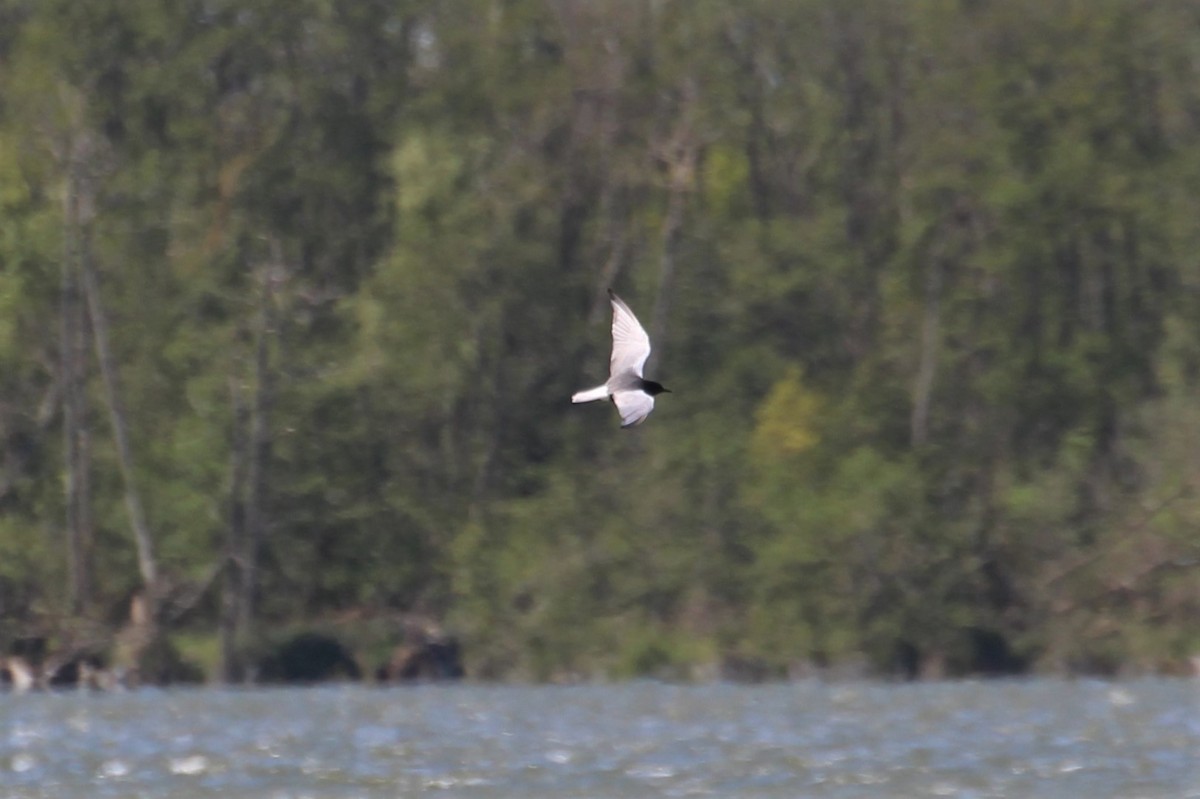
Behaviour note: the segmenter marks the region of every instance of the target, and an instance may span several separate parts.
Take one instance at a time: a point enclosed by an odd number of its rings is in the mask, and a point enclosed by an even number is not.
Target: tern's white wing
[[[631,427],[643,421],[652,412],[654,405],[654,398],[640,390],[623,390],[613,393],[612,400],[622,418],[622,427]]]
[[[651,347],[649,337],[630,308],[609,289],[609,294],[613,308],[612,336],[613,346],[610,362],[610,376],[615,376],[630,370],[640,377],[643,373],[644,365],[651,351]],[[653,404],[652,398],[648,397],[651,408]]]

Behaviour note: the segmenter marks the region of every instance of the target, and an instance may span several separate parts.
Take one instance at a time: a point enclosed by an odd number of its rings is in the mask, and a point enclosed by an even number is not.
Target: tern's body
[[[605,384],[575,393],[571,401],[578,403],[607,399],[612,401],[622,418],[622,427],[631,427],[645,420],[653,409],[655,395],[669,391],[660,384],[643,378],[644,365],[651,351],[649,337],[629,307],[610,289],[609,294],[613,309],[612,335],[613,345],[610,361],[610,375]]]

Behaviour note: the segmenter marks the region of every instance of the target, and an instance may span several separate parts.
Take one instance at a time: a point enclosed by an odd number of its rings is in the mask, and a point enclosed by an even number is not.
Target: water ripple
[[[996,797],[1200,798],[1194,757],[1200,746],[1195,682],[1158,680],[1118,683],[1044,681],[910,685],[807,683],[758,687],[640,684],[572,687],[435,686],[411,689],[338,688],[307,690],[137,692],[117,695],[0,695],[0,799],[139,797],[174,799],[233,796],[255,799],[381,799],[425,793],[455,799],[652,796],[824,797],[913,796]]]

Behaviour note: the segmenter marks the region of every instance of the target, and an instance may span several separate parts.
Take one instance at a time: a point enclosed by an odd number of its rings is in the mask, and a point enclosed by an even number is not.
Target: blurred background
[[[1027,673],[1116,674],[1189,671],[1200,648],[1200,10],[1189,0],[862,0],[478,0],[258,0],[0,0],[0,641],[16,682],[17,663],[113,669],[146,682],[293,677],[287,654],[346,675],[389,675],[417,650],[450,662],[423,674],[523,681],[629,677],[763,679],[821,673],[926,677]],[[607,375],[610,285],[633,306],[656,344],[647,373],[673,389],[644,426],[623,432],[611,407],[570,405],[569,395]]]

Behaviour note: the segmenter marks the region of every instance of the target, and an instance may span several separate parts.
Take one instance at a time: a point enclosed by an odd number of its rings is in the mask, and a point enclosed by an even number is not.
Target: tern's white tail
[[[608,397],[608,392],[607,383],[594,388],[577,392],[572,397],[572,403],[582,403],[605,399]]]

